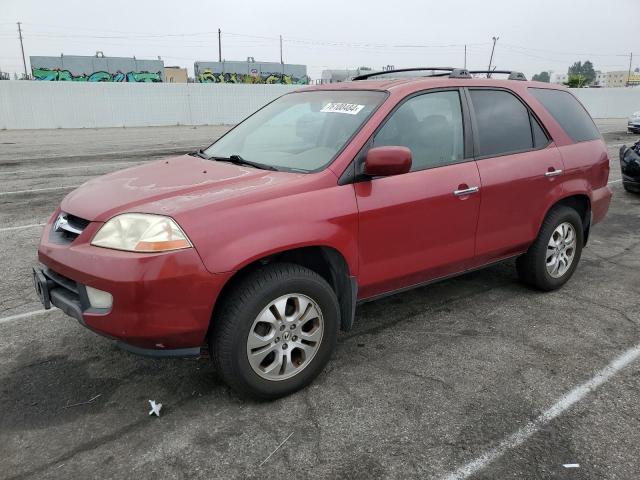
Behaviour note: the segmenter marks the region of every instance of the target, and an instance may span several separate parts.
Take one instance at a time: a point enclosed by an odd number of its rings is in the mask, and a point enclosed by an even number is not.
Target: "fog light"
[[[92,308],[110,309],[112,305],[113,299],[112,295],[108,292],[103,291],[86,285],[86,290],[89,301]]]

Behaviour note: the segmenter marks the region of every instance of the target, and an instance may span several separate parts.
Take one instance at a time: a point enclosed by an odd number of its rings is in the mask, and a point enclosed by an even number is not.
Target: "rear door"
[[[469,88],[466,92],[468,96],[474,134],[475,153],[481,181],[482,195],[476,239],[476,251],[475,266],[499,260],[524,251],[537,235],[539,223],[551,198],[560,198],[562,191],[560,178],[563,174],[563,164],[559,152],[533,113],[513,92],[505,89],[481,88]]]
[[[407,146],[412,152],[412,171],[403,175],[375,178],[354,184],[359,213],[359,241],[360,263],[358,282],[360,297],[365,298],[420,283],[427,280],[464,270],[473,259],[475,233],[480,202],[479,193],[480,180],[470,147],[465,155],[465,129],[469,134],[470,126],[465,127],[462,102],[459,89],[423,93],[411,97],[403,102],[383,123],[370,142],[370,146]]]

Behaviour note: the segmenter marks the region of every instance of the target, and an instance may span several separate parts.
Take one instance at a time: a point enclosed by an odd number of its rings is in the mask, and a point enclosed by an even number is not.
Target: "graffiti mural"
[[[161,72],[131,71],[124,73],[119,71],[113,74],[106,71],[98,71],[88,74],[73,75],[69,70],[41,68],[32,68],[33,79],[43,81],[63,81],[86,82],[154,82],[152,83],[162,82],[162,77]]]
[[[232,73],[213,73],[210,69],[206,69],[196,77],[199,83],[221,83],[244,84],[308,84],[310,79],[306,76],[298,78],[291,75],[279,73],[246,74]]]

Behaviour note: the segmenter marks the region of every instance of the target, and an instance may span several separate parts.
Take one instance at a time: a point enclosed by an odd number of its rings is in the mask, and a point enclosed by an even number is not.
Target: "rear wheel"
[[[580,216],[574,209],[564,206],[559,206],[551,210],[545,219],[540,230],[537,238],[526,253],[517,259],[516,265],[519,277],[523,282],[541,290],[547,291],[557,289],[569,280],[576,268],[580,258],[583,244],[583,228]]]
[[[295,264],[272,264],[251,273],[238,284],[223,301],[212,330],[210,340],[212,355],[217,368],[226,383],[244,395],[260,399],[273,399],[289,394],[309,384],[321,371],[329,359],[335,345],[339,322],[339,308],[336,296],[329,284],[315,272]]]

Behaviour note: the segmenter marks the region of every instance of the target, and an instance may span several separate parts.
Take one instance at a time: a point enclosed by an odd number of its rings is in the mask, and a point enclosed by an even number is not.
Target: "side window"
[[[572,94],[566,91],[540,88],[529,88],[529,92],[538,100],[560,125],[564,130],[575,142],[579,142],[600,139],[600,134],[593,121],[582,105],[578,102]]]
[[[409,99],[396,110],[377,133],[374,139],[373,146],[406,146],[412,151],[412,171],[437,167],[459,162],[464,159],[464,139],[460,97],[458,91],[442,91],[440,92],[426,93]]]
[[[530,113],[530,118],[531,126],[533,134],[534,146],[535,149],[546,147],[549,143],[549,139],[539,123]]]
[[[479,156],[495,156],[533,149],[532,130],[528,110],[519,99],[506,91],[478,89],[469,91],[475,114],[479,147]]]

